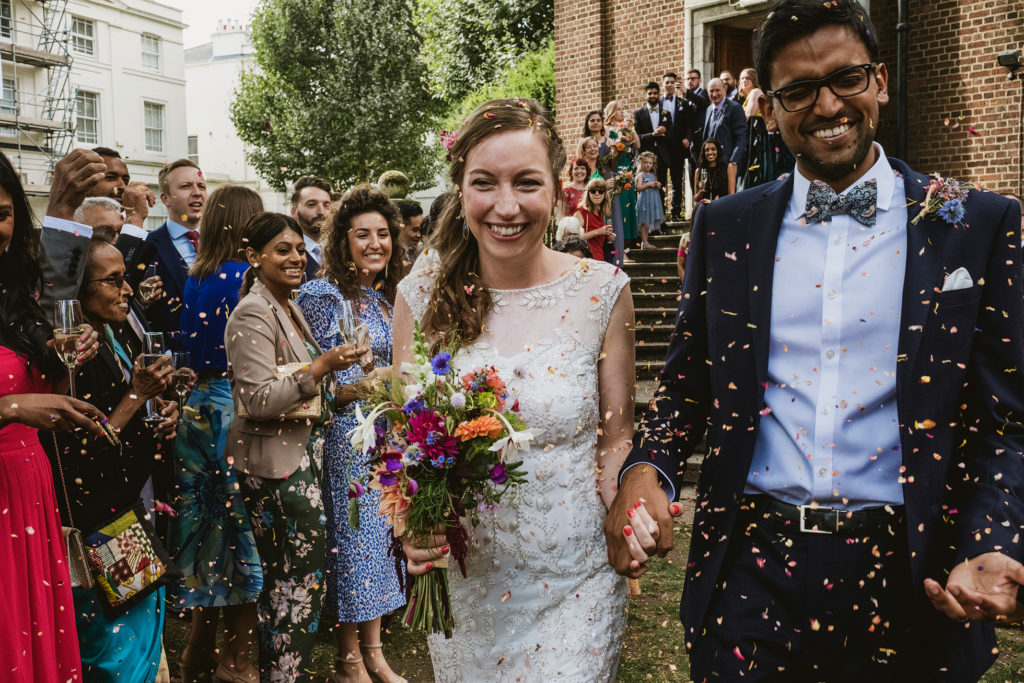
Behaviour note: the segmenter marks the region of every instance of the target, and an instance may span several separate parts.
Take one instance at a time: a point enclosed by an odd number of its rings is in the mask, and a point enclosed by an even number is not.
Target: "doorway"
[[[726,70],[730,71],[738,82],[740,73],[744,68],[753,67],[753,56],[751,40],[752,36],[751,29],[727,25],[715,25],[714,30],[714,77]]]

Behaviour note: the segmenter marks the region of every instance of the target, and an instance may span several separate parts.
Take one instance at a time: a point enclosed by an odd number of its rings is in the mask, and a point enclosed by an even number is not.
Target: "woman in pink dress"
[[[57,379],[66,383],[66,372],[47,345],[52,331],[34,297],[42,285],[40,270],[34,259],[33,232],[28,203],[15,171],[5,156],[0,155],[0,362],[0,511],[0,582],[5,594],[0,606],[0,679],[6,682],[79,681],[82,677],[69,573],[51,467],[40,444],[37,428],[52,430],[83,429],[98,436],[104,433],[98,423],[106,418],[90,404],[62,395],[49,393]],[[95,355],[96,336],[89,329],[79,341],[80,363]]]

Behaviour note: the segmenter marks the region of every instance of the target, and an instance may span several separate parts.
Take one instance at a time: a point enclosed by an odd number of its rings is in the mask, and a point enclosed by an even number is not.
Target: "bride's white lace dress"
[[[514,500],[496,510],[480,512],[482,523],[474,529],[466,522],[470,537],[466,579],[454,563],[449,573],[456,627],[451,640],[435,634],[428,639],[437,681],[611,681],[615,677],[626,621],[627,583],[609,567],[602,525],[606,512],[597,487],[596,445],[599,425],[598,361],[613,304],[629,278],[608,264],[585,259],[550,283],[524,290],[493,290],[494,308],[478,341],[456,353],[453,364],[461,374],[480,366],[494,366],[518,400],[526,427],[540,431],[524,461],[529,477]],[[417,321],[425,315],[436,272],[427,268],[409,275],[398,287]]]

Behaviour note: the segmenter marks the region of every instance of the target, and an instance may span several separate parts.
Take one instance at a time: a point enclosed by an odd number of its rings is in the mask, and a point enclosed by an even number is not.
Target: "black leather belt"
[[[746,509],[772,515],[792,524],[802,532],[811,533],[855,536],[864,534],[892,533],[904,523],[904,506],[884,506],[852,511],[820,506],[794,505],[779,500],[767,495],[743,496],[741,503]]]

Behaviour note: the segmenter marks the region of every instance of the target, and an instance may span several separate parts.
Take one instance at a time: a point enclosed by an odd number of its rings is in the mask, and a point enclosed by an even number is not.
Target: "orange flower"
[[[498,438],[502,431],[502,425],[496,418],[491,415],[484,415],[467,422],[459,423],[453,435],[464,442],[482,436],[486,436],[493,439]]]
[[[631,189],[631,185],[630,183],[626,183],[624,186],[625,191],[626,190],[630,190]]]
[[[616,148],[618,151],[622,151],[625,149],[625,145],[621,142],[620,142],[616,144]]]

